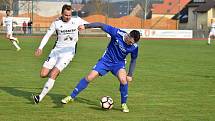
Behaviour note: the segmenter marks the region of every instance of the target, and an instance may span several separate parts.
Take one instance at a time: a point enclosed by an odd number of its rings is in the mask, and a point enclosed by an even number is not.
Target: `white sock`
[[[39,94],[40,100],[40,101],[44,98],[47,93],[51,90],[54,85],[55,80],[54,80],[50,78],[49,78],[47,82],[46,82],[42,91],[40,95]]]
[[[208,40],[208,44],[210,44],[211,38],[209,36]]]
[[[15,41],[12,41],[13,45],[18,49],[21,49]]]

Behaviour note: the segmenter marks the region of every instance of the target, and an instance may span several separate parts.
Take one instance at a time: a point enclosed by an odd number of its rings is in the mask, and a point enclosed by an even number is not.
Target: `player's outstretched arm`
[[[109,26],[103,23],[97,22],[96,22],[95,23],[85,24],[84,23],[85,29],[92,28],[99,28],[103,29],[107,26]]]
[[[17,25],[19,24],[15,21],[13,21],[13,24]]]
[[[47,43],[52,34],[54,33],[55,29],[55,23],[53,22],[48,30],[46,34],[43,38],[38,48],[38,49],[35,50],[35,56],[40,56],[42,54],[42,50]]]
[[[103,23],[95,22],[96,23],[84,24],[85,29],[92,28],[100,28],[105,32],[112,36],[113,36],[117,33],[118,29],[109,25]]]

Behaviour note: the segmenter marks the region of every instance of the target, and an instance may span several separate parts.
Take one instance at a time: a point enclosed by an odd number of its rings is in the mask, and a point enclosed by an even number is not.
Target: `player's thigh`
[[[86,80],[91,81],[92,81],[98,77],[99,77],[99,73],[95,70],[93,70],[86,76]]]
[[[12,34],[7,32],[6,37],[6,38],[10,39],[12,35]]]
[[[214,39],[214,35],[210,34],[209,37],[209,38]]]
[[[210,38],[214,39],[215,37],[215,33],[213,34],[212,35],[211,33]]]
[[[126,70],[123,68],[119,69],[119,70],[117,74],[118,80],[119,80],[121,84],[127,84],[127,78],[126,80],[127,75]]]
[[[50,78],[55,80],[58,76],[60,72],[61,71],[57,68],[55,67],[50,71],[49,75],[49,79]]]
[[[215,31],[211,31],[209,34],[210,39],[211,38],[214,38],[215,34]]]

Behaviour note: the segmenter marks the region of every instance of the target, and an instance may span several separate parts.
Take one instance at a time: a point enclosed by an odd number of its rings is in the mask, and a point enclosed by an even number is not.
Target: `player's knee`
[[[94,71],[92,71],[85,77],[87,81],[90,81],[88,82],[92,81],[99,76],[99,73],[98,72],[93,70]]]
[[[88,75],[87,77],[86,75],[86,80],[88,81],[92,81],[93,80],[92,76]]]
[[[86,80],[90,81],[89,82],[94,80],[95,78],[95,76],[93,75],[88,75],[87,77],[86,75]]]
[[[49,75],[46,73],[40,73],[40,77],[43,78],[45,78]]]
[[[120,83],[124,85],[128,83],[127,82],[126,77],[120,77]]]
[[[50,72],[52,73],[49,74],[49,78],[56,79],[58,77],[59,73]]]

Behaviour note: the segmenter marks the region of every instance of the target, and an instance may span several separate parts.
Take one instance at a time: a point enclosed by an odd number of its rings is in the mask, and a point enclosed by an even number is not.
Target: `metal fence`
[[[65,4],[71,4],[74,10],[73,15],[75,16],[77,15],[86,20],[90,22],[95,21],[106,23],[117,27],[128,28],[148,28],[171,29],[176,29],[176,20],[173,20],[165,18],[165,15],[156,18],[152,18],[152,4],[158,3],[162,3],[163,0],[13,0],[12,5],[7,5],[10,4],[6,2],[4,3],[0,3],[3,7],[1,8],[4,10],[10,8],[13,10],[14,16],[27,17],[31,18],[34,27],[48,27],[53,20],[58,16],[60,16],[61,11],[61,7]]]
[[[72,14],[74,16],[78,16],[89,22],[101,22],[112,25],[116,27],[123,28],[128,28],[159,29],[178,29],[178,21],[167,17],[167,14],[164,14],[157,17],[152,17],[152,8],[153,4],[158,4],[163,2],[163,0],[4,0],[0,1],[0,10],[13,9],[13,16],[24,17],[28,17],[32,22],[33,20],[33,25],[32,29],[33,33],[45,33],[47,29],[54,20],[61,15],[61,9],[64,4],[71,4],[74,10]],[[194,37],[200,38],[204,38],[208,36],[208,30],[194,30]],[[17,27],[14,29],[16,33],[23,33],[21,27]],[[5,15],[2,11],[0,14],[0,19]],[[178,5],[172,5],[172,9],[173,8]],[[2,33],[3,29],[1,26],[0,30]]]

